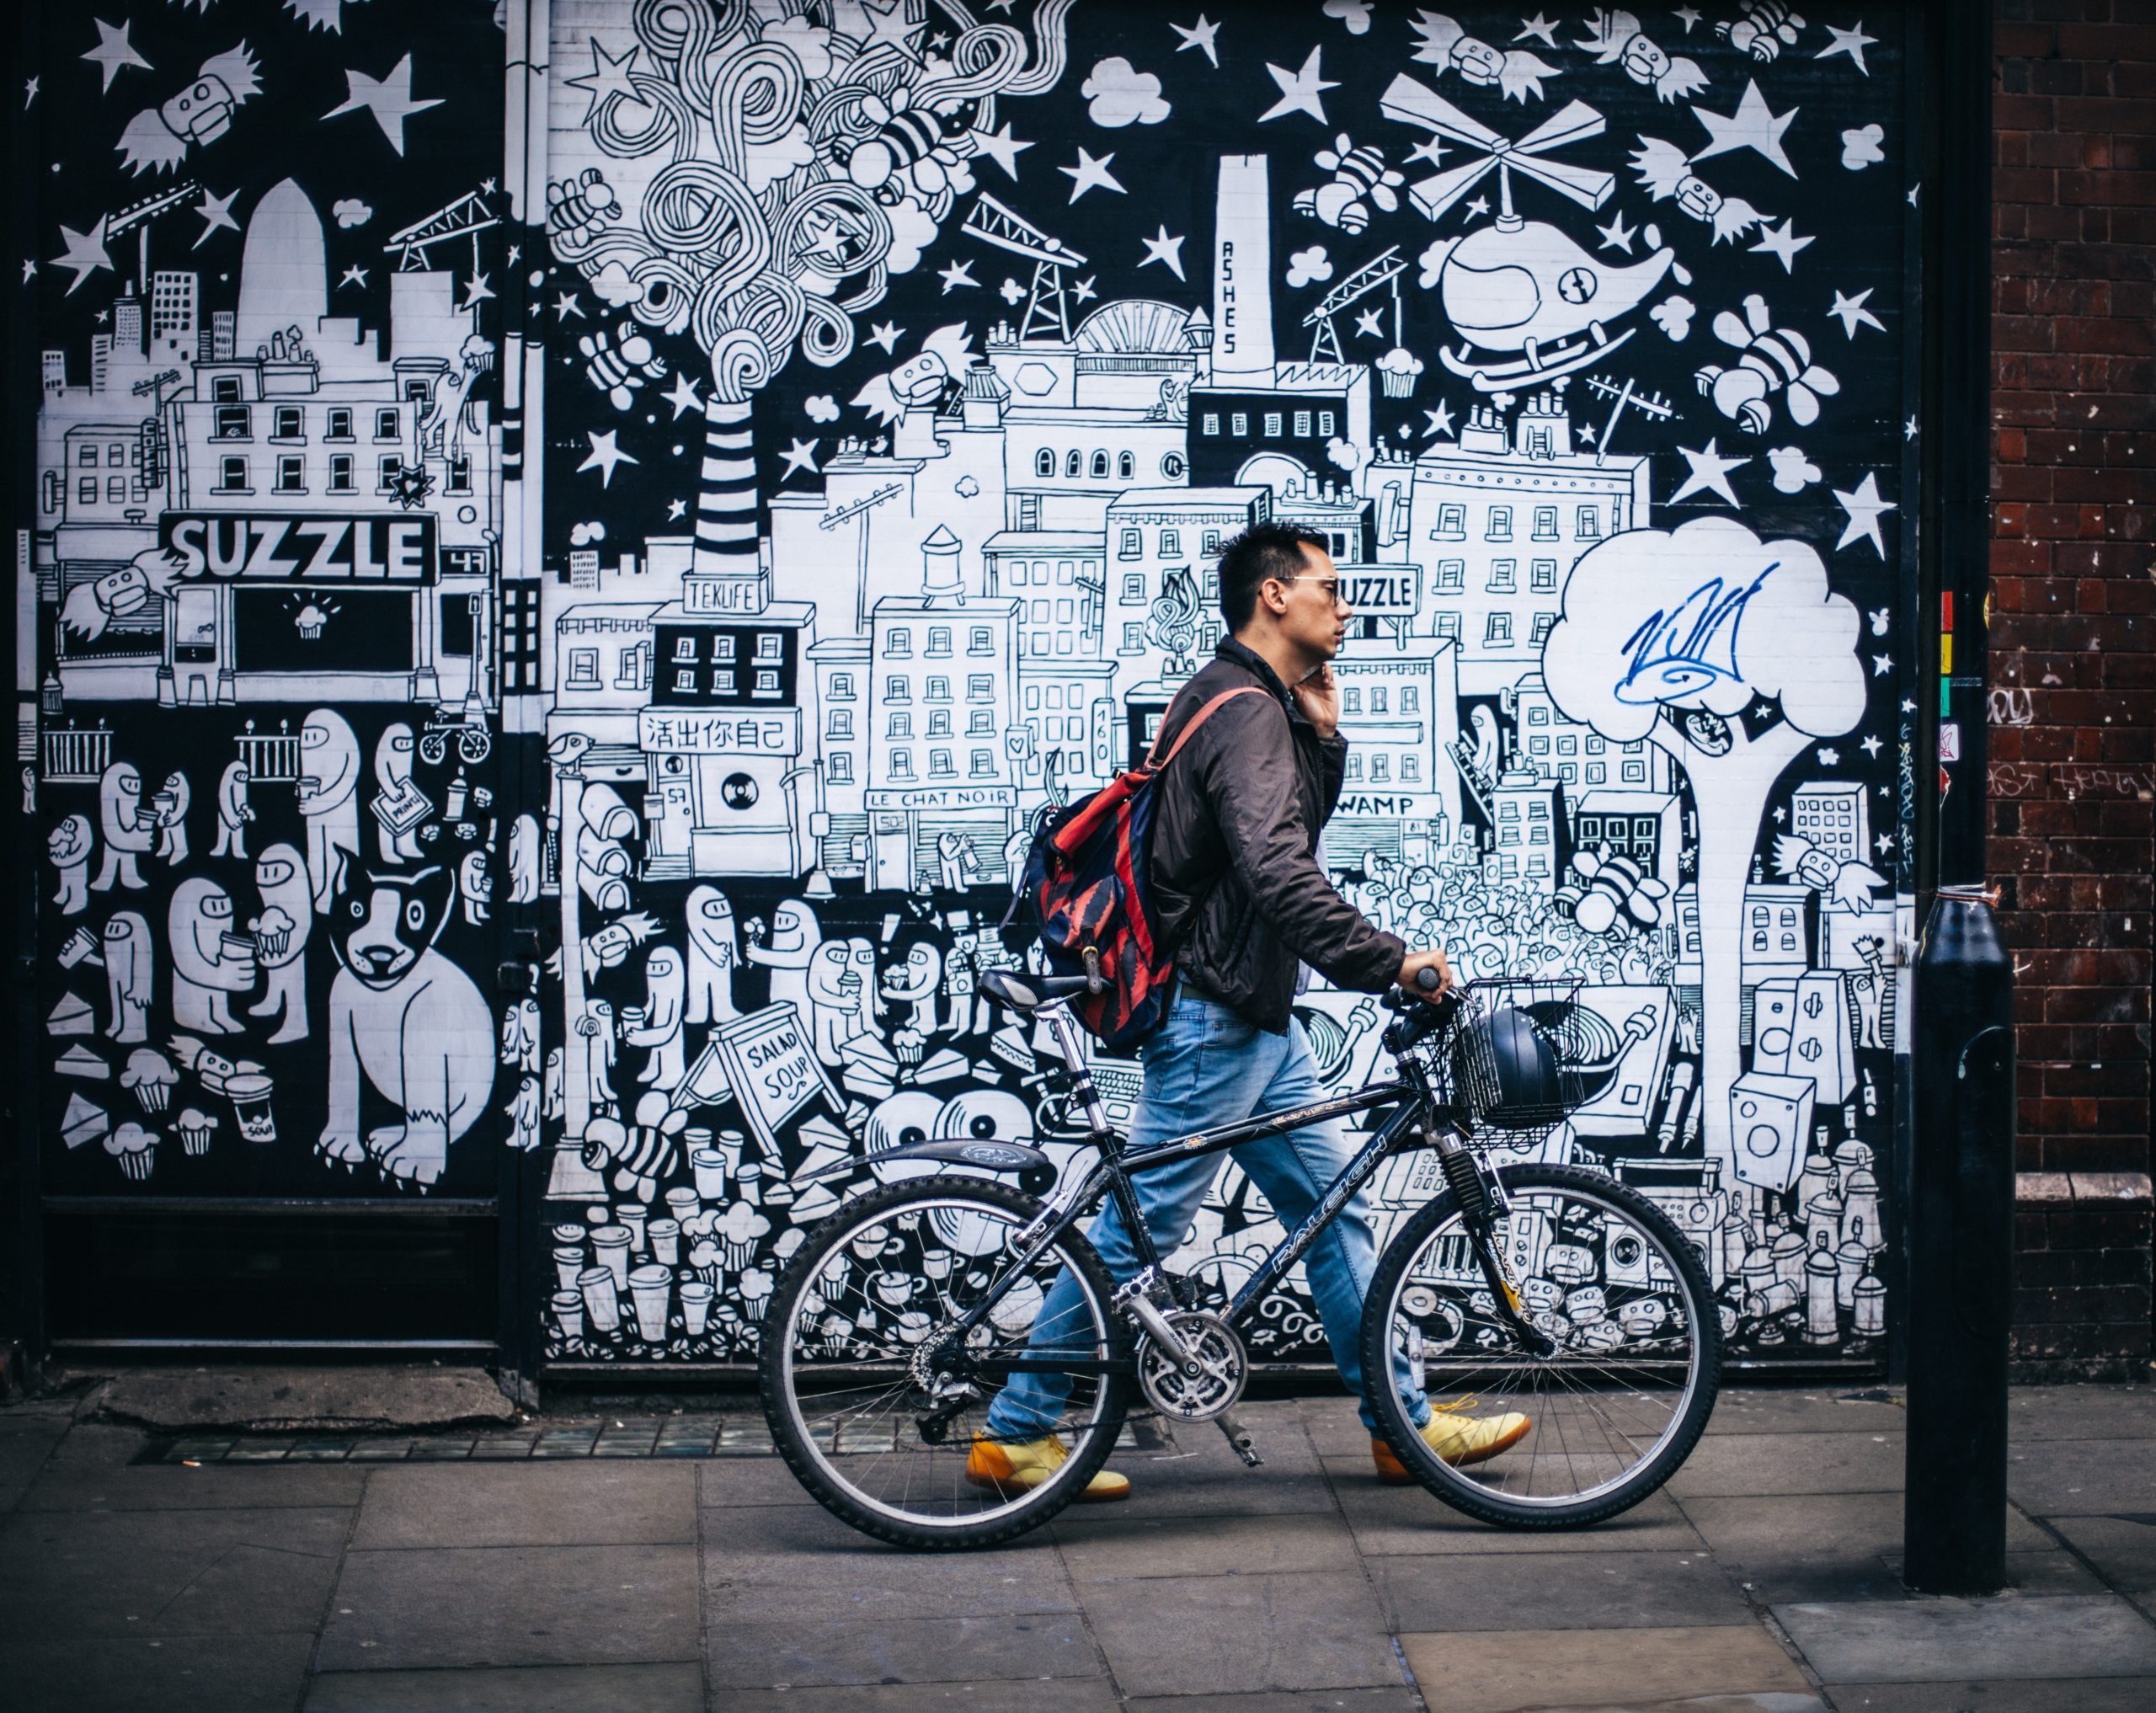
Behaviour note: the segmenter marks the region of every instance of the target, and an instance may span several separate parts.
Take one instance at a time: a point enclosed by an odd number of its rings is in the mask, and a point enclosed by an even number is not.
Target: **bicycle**
[[[1038,1528],[1075,1498],[1110,1455],[1134,1389],[1163,1418],[1217,1422],[1247,1465],[1262,1461],[1235,1412],[1251,1369],[1240,1327],[1348,1202],[1393,1155],[1434,1149],[1444,1187],[1408,1219],[1381,1252],[1364,1305],[1363,1368],[1531,1416],[1527,1439],[1471,1469],[1444,1463],[1416,1431],[1397,1384],[1372,1383],[1385,1439],[1422,1487],[1461,1512],[1500,1527],[1548,1529],[1598,1523],[1634,1507],[1660,1487],[1697,1444],[1716,1400],[1722,1327],[1705,1267],[1687,1238],[1651,1201],[1614,1179],[1578,1167],[1492,1163],[1493,1145],[1550,1128],[1615,1070],[1547,1054],[1546,1086],[1524,1102],[1496,1063],[1496,1031],[1531,1027],[1545,1043],[1566,1037],[1575,1001],[1544,998],[1521,1008],[1485,1004],[1484,990],[1518,992],[1522,984],[1478,983],[1436,1000],[1395,991],[1381,1001],[1394,1015],[1382,1038],[1397,1074],[1336,1097],[1132,1150],[1109,1128],[1066,1004],[1088,980],[1001,971],[983,976],[982,990],[1020,1016],[1042,1021],[1097,1159],[1058,1187],[1049,1156],[1023,1144],[955,1137],[879,1154],[875,1165],[915,1173],[857,1195],[808,1235],[775,1288],[762,1325],[761,1402],[780,1454],[810,1494],[851,1527],[891,1543],[925,1549],[990,1546]],[[1171,1273],[1139,1213],[1131,1179],[1169,1161],[1390,1105],[1394,1108],[1299,1224],[1231,1294]],[[1070,1454],[1037,1486],[974,1486],[964,1468],[981,1417],[1003,1382],[1026,1371],[1061,1375],[1071,1386],[1058,1428]],[[1077,1228],[1109,1196],[1118,1200],[1144,1265],[1119,1284]],[[1070,1326],[1034,1326],[1047,1290],[1067,1268],[1081,1289]]]

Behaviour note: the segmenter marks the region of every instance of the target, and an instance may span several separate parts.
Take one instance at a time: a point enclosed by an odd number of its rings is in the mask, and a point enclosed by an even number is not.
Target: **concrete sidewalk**
[[[1897,1582],[1903,1412],[1886,1394],[1741,1390],[1726,1392],[1705,1440],[1667,1491],[1616,1523],[1560,1537],[1511,1535],[1463,1519],[1419,1492],[1380,1487],[1345,1398],[1251,1406],[1265,1469],[1244,1472],[1209,1426],[1118,1456],[1138,1486],[1129,1503],[1075,1510],[1014,1549],[927,1559],[883,1550],[810,1504],[747,1422],[733,1425],[714,1458],[560,1453],[562,1423],[462,1441],[240,1440],[224,1460],[144,1465],[141,1430],[75,1421],[66,1401],[0,1410],[0,1701],[16,1713],[339,1713],[501,1709],[506,1713],[901,1713],[960,1708],[1027,1713],[1385,1713],[1684,1706],[1700,1713],[2012,1713],[2032,1708],[2125,1713],[2156,1706],[2156,1400],[2148,1387],[2063,1387],[2015,1393],[2010,1593],[1981,1604],[1908,1597]],[[614,1417],[602,1441],[634,1449],[639,1424]]]

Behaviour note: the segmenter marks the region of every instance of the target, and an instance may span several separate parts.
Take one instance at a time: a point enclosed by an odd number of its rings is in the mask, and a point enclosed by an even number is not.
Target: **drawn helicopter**
[[[1637,307],[1668,272],[1675,253],[1667,247],[1628,268],[1609,266],[1556,227],[1521,217],[1513,208],[1512,176],[1515,171],[1593,211],[1612,195],[1616,179],[1608,173],[1542,157],[1548,151],[1602,134],[1604,115],[1576,100],[1516,141],[1492,131],[1412,77],[1396,76],[1380,103],[1385,115],[1481,152],[1481,157],[1411,185],[1408,195],[1427,217],[1437,221],[1494,169],[1499,176],[1500,211],[1494,222],[1458,237],[1440,239],[1423,252],[1422,284],[1437,286],[1446,313],[1465,343],[1438,353],[1446,367],[1485,393],[1524,389],[1583,368],[1625,341],[1636,329],[1610,332],[1609,323]],[[1478,358],[1476,350],[1519,354],[1510,360]]]

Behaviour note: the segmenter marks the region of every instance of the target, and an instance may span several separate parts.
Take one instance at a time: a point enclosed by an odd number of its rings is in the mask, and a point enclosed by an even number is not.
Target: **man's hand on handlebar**
[[[1454,979],[1444,951],[1435,949],[1412,953],[1404,959],[1396,979],[1398,986],[1404,991],[1433,1003],[1441,999],[1454,986]]]

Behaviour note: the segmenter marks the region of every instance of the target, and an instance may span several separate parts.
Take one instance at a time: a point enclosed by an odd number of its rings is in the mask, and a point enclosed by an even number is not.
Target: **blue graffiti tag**
[[[1721,577],[1714,577],[1697,586],[1672,613],[1657,610],[1623,645],[1631,664],[1614,691],[1619,701],[1634,704],[1667,702],[1705,689],[1719,680],[1741,679],[1735,655],[1737,634],[1748,604],[1780,564],[1771,562],[1748,586],[1724,592]]]

